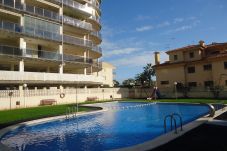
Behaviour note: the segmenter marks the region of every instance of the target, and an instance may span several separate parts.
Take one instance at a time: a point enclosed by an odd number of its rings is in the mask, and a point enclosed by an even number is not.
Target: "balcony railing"
[[[93,60],[89,58],[85,58],[81,56],[71,55],[67,54],[63,54],[63,58],[62,57],[62,54],[56,53],[58,52],[53,52],[41,50],[26,49],[22,49],[15,47],[3,45],[0,45],[0,55],[6,55],[14,57],[18,57],[29,58],[39,59],[50,60],[57,61],[61,62],[62,60],[63,59],[64,62],[68,62],[85,63],[90,64],[94,66],[98,66],[99,67],[100,62],[94,61]]]
[[[101,55],[102,53],[102,48],[98,46],[94,46],[93,45],[92,50],[100,53]]]
[[[92,42],[90,40],[86,40],[74,37],[68,36],[69,35],[65,35],[64,34],[63,39],[65,43],[73,44],[86,47],[90,47],[91,49],[92,45]]]
[[[19,33],[31,36],[36,37],[53,40],[56,41],[61,42],[62,38],[62,36],[59,34],[46,31],[45,31],[38,29],[31,28],[29,27],[23,28],[19,25],[18,24],[6,21],[0,21],[0,29],[17,33]],[[90,40],[86,40],[74,37],[68,36],[69,35],[64,35],[63,38],[63,41],[66,43],[73,44],[78,46],[82,46],[90,48],[94,51],[96,51],[100,53],[102,53],[102,51],[100,47],[94,46],[92,42]]]
[[[22,31],[22,27],[19,25],[18,24],[6,21],[0,21],[0,29],[6,30],[9,31],[21,33]]]
[[[79,27],[82,28],[89,30],[92,30],[92,25],[89,23],[78,20],[77,19],[66,16],[63,16],[63,19],[64,23],[69,24],[73,26]]]
[[[95,31],[91,32],[91,36],[92,35],[99,38],[100,39],[102,39],[102,36],[100,32],[93,32]]]
[[[10,71],[0,71],[0,77],[1,81],[22,81],[34,81],[53,82],[81,82],[98,83],[102,83],[104,80],[104,78],[100,76],[91,75],[73,74],[68,74],[50,73],[32,72],[28,72]]]
[[[90,18],[90,19],[94,20],[98,23],[101,24],[100,18],[92,15]]]
[[[61,17],[58,13],[51,11],[41,8],[38,7],[25,4],[24,6],[23,4],[24,9],[23,10],[30,13],[45,17],[55,20],[60,21],[61,19]]]
[[[87,10],[87,6],[80,4],[80,3],[73,0],[63,0],[63,4],[74,9],[76,9],[84,12],[88,14],[90,14],[92,13]],[[62,0],[53,0],[61,4],[62,2]]]
[[[24,5],[19,2],[13,3],[9,3],[7,0],[3,1],[0,0],[0,4],[4,6],[10,7],[16,9],[20,11],[23,11],[28,13],[33,14],[44,17],[54,20],[59,21],[61,21],[62,17],[60,14],[49,10],[34,6],[26,4],[24,4]],[[88,30],[92,30],[92,25],[89,23],[76,19],[67,16],[63,16],[63,18],[64,23],[69,24],[76,27],[83,28]]]

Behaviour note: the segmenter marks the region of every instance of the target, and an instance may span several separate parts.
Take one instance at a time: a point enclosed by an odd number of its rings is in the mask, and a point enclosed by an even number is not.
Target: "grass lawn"
[[[56,105],[54,106],[50,106],[36,107],[32,108],[18,109],[10,110],[0,111],[0,128],[3,127],[13,124],[21,122],[30,120],[37,119],[41,118],[54,116],[61,115],[65,114],[66,110],[66,108],[70,106],[71,105]],[[88,111],[95,110],[92,108],[82,107],[78,107],[80,112],[84,111]]]
[[[67,107],[72,106],[72,104],[70,105],[63,105],[47,106],[31,108],[19,109],[10,110],[4,111],[0,111],[0,129],[9,125],[10,125],[26,121],[31,120],[48,117],[60,115],[64,115]],[[161,102],[178,102],[197,103],[223,103],[227,104],[227,100],[223,100],[205,99],[161,99],[156,101]],[[122,101],[128,101],[147,102],[151,102],[154,100],[136,99],[125,99]],[[80,107],[79,106],[79,111],[89,111],[94,110],[94,108]],[[93,102],[89,102],[81,103],[81,105],[86,104],[96,103],[100,103],[100,101],[91,101]],[[103,101],[106,102],[110,102],[108,101]]]

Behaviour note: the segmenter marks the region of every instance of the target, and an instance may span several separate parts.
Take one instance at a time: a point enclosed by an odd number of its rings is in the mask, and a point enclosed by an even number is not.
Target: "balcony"
[[[43,17],[60,22],[61,22],[62,16],[58,15],[60,14],[49,10],[48,10],[38,7],[30,5],[24,4],[23,6],[22,4],[18,2],[14,3],[10,3],[6,1],[2,1],[0,0],[0,4],[4,6],[9,7],[15,9],[19,11],[22,11],[31,14]],[[73,18],[67,16],[63,16],[63,19],[64,23],[77,27],[88,30],[92,31],[92,25],[89,23]]]
[[[63,38],[63,40],[65,43],[72,44],[80,46],[87,47],[91,48],[92,46],[92,42],[90,40],[86,40],[79,38],[74,37],[66,35],[64,35]]]
[[[87,9],[89,8],[85,5],[83,5],[78,2],[71,0],[52,0],[58,3],[62,4],[62,1],[64,5],[73,9],[78,10],[87,16],[90,16],[92,12]]]
[[[58,13],[51,11],[41,8],[38,7],[25,4],[22,6],[22,7],[24,11],[29,13],[44,17],[54,20],[59,21],[61,21],[61,17]]]
[[[0,55],[4,55],[14,57],[32,58],[35,59],[46,60],[53,61],[62,62],[62,58],[64,62],[78,63],[82,63],[89,64],[95,67],[99,67],[101,68],[100,62],[94,61],[92,60],[94,59],[86,58],[85,58],[81,56],[71,55],[67,54],[63,54],[63,55],[56,52],[53,52],[41,50],[23,49],[22,49],[15,47],[3,45],[0,45]]]
[[[94,46],[93,45],[92,50],[100,53],[101,55],[102,53],[102,48],[98,46]]]
[[[77,19],[66,16],[63,16],[63,19],[64,23],[77,27],[82,28],[88,30],[92,31],[90,30],[92,30],[92,25],[89,23],[79,20],[77,20]]]
[[[0,80],[2,83],[10,81],[15,81],[15,83],[21,83],[19,82],[33,83],[31,82],[40,83],[87,83],[92,84],[90,83],[97,84],[102,84],[104,80],[104,78],[100,76],[91,75],[73,74],[68,74],[50,73],[31,72],[30,72],[8,71],[0,71]]]
[[[54,41],[61,42],[62,40],[62,36],[59,34],[46,31],[40,30],[41,29],[27,28],[23,28],[19,25],[18,24],[6,21],[0,21],[0,29],[7,31],[10,31],[15,33],[24,34],[30,36],[35,37],[52,40]],[[86,40],[74,37],[68,36],[69,35],[65,35],[63,36],[63,40],[66,44],[67,43],[79,46],[90,48],[94,51],[99,52],[97,53],[102,53],[102,51],[100,47],[94,45],[90,40]]]
[[[102,37],[102,36],[100,32],[94,32],[94,31],[90,33],[92,35],[99,38],[101,41]]]

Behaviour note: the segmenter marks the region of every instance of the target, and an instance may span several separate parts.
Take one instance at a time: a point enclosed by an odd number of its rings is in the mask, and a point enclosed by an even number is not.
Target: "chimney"
[[[199,43],[201,47],[205,47],[205,42],[201,40],[200,39]]]
[[[159,65],[160,63],[160,53],[158,52],[154,52],[155,56],[155,65]]]

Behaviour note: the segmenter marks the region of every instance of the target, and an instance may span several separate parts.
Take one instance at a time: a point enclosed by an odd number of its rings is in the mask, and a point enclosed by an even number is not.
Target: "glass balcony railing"
[[[1,29],[14,32],[18,32],[18,33],[22,32],[22,30],[21,26],[18,25],[18,24],[5,21],[0,21],[0,29]]]
[[[0,4],[2,5],[16,9],[20,11],[23,11],[28,13],[33,14],[44,17],[54,20],[58,21],[60,22],[62,18],[60,14],[49,10],[34,6],[25,4],[23,5],[19,2],[14,2],[16,3],[9,2],[6,0],[5,1],[1,0],[0,0]],[[92,30],[92,25],[89,23],[73,18],[67,16],[63,16],[63,19],[64,23],[69,24],[73,26],[83,28],[88,30]]]
[[[63,37],[63,41],[66,43],[77,45],[86,47],[90,47],[91,49],[92,45],[92,42],[90,40],[86,40],[74,37],[68,36],[69,35],[64,35]]]
[[[23,29],[23,33],[30,36],[41,38],[52,40],[60,42],[62,41],[62,37],[61,35],[57,33],[53,33],[48,31],[44,31],[40,29],[36,29],[31,27],[26,27],[24,28]]]
[[[91,32],[91,36],[92,35],[99,38],[100,39],[102,39],[102,36],[100,32],[93,32],[95,31]]]
[[[73,0],[53,0],[59,3],[62,3],[63,1],[63,4],[74,9],[76,9],[82,11],[86,13],[90,14],[92,13],[87,10],[87,6],[80,4],[80,3]]]
[[[50,32],[41,30],[42,29],[37,29],[30,27],[23,28],[19,25],[18,24],[6,21],[0,21],[0,29],[17,33],[19,33],[35,37],[52,40],[60,42],[62,41],[62,35],[55,33]],[[64,35],[63,37],[63,41],[66,43],[73,44],[79,46],[87,47],[92,49],[92,50],[97,52],[102,53],[102,49],[98,46],[94,46],[92,42],[90,40],[86,40],[74,37],[68,36],[69,35]]]
[[[97,17],[92,15],[90,18],[91,19],[95,21],[100,24],[101,24],[100,18]]]
[[[102,53],[102,48],[98,46],[94,46],[93,45],[92,50],[100,53],[101,55]]]
[[[24,6],[23,4],[24,10],[24,11],[34,14],[45,17],[55,20],[60,21],[61,19],[61,17],[58,13],[51,11],[41,8],[38,7],[25,4]]]
[[[89,23],[78,20],[77,19],[66,16],[63,16],[63,19],[64,23],[69,24],[73,26],[79,27],[82,28],[89,30],[92,30],[92,25]]]
[[[3,55],[15,56],[19,57],[17,56],[22,56],[23,54],[23,53],[19,48],[13,47],[8,46],[0,45],[0,54]]]
[[[61,62],[62,60],[63,59],[64,62],[69,62],[84,63],[91,64],[95,66],[98,66],[99,64],[100,63],[89,58],[85,58],[81,56],[71,55],[67,54],[63,54],[63,58],[62,57],[62,54],[56,53],[58,52],[53,52],[41,50],[26,49],[22,49],[15,47],[3,45],[0,45],[0,55],[7,55],[15,57],[32,58],[37,59],[41,59],[48,60],[57,61]]]

